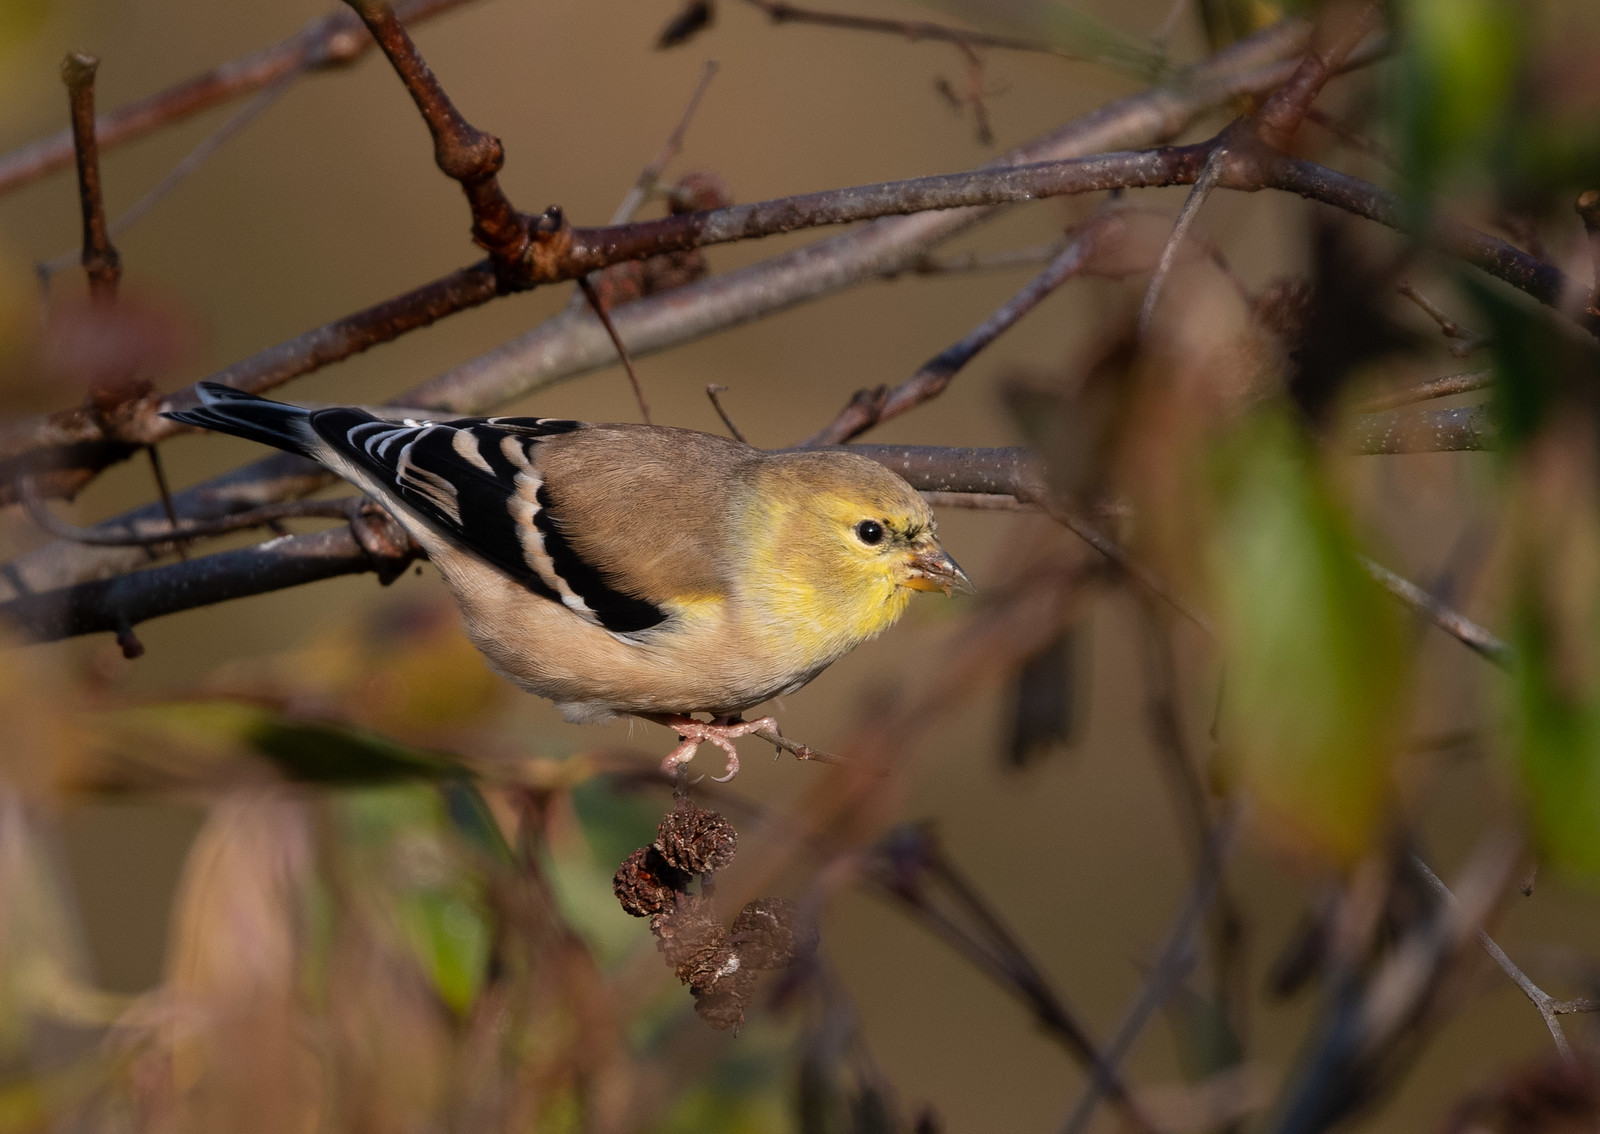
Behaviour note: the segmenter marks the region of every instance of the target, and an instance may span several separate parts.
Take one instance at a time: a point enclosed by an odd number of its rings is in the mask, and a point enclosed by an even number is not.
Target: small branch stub
[[[61,76],[68,90],[83,225],[82,262],[88,276],[91,295],[98,301],[115,299],[121,273],[120,258],[110,240],[103,204],[96,135],[94,103],[94,85],[99,59],[91,54],[78,51],[67,54],[61,66]]]

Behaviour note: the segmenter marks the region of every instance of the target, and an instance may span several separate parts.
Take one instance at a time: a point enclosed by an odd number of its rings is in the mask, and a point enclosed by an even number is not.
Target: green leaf
[[[459,887],[429,887],[416,890],[405,897],[400,907],[409,938],[437,994],[459,1017],[468,1014],[487,976],[492,935],[483,904],[476,896]]]
[[[1501,287],[1464,274],[1459,283],[1486,319],[1493,365],[1492,406],[1501,445],[1513,457],[1533,439],[1572,396],[1584,397],[1600,383],[1600,354],[1591,338],[1577,336],[1555,313]]]
[[[1397,609],[1360,566],[1343,517],[1303,438],[1284,412],[1265,412],[1245,424],[1222,453],[1220,511],[1213,539],[1211,563],[1224,655],[1221,739],[1234,773],[1254,796],[1257,818],[1277,842],[1295,851],[1348,862],[1367,849],[1382,820],[1391,787],[1389,767],[1402,707],[1407,647]]]
[[[1507,115],[1527,33],[1526,18],[1519,0],[1405,0],[1399,11],[1404,30],[1398,105],[1402,116],[1407,173],[1419,201],[1441,178],[1474,161],[1484,163]]]
[[[246,751],[267,759],[288,779],[323,784],[360,785],[411,779],[434,779],[462,774],[459,763],[446,754],[414,748],[362,729],[331,722],[296,718],[250,702],[219,700],[173,702],[122,709],[108,715],[105,721],[119,746],[174,746],[189,750],[215,750],[220,753]]]

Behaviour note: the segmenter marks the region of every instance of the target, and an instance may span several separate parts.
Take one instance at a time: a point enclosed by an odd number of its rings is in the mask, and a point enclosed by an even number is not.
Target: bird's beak
[[[903,585],[920,591],[942,591],[947,595],[975,593],[975,589],[966,574],[952,558],[935,544],[915,554],[910,561],[910,572]]]

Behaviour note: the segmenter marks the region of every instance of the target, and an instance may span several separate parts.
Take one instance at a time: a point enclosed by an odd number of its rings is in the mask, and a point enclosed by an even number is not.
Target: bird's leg
[[[662,762],[662,772],[670,774],[693,758],[702,743],[710,742],[723,750],[728,758],[725,776],[712,778],[717,782],[727,782],[739,771],[739,759],[732,741],[764,729],[777,730],[775,718],[765,717],[746,722],[737,717],[716,719],[711,722],[703,722],[687,715],[671,714],[638,714],[643,718],[672,729],[680,736],[680,743]]]

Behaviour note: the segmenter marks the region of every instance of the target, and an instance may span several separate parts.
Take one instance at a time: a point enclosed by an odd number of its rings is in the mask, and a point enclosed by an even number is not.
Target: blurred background
[[[1088,1077],[1023,1003],[872,885],[857,858],[813,854],[777,816],[807,816],[840,847],[868,848],[898,823],[924,824],[1095,1037],[1108,1038],[1153,965],[1191,883],[1192,854],[1151,722],[1151,636],[1172,647],[1190,746],[1209,750],[1222,671],[1205,636],[1116,579],[1072,591],[1050,656],[988,662],[972,643],[1034,573],[1089,562],[1082,545],[1035,512],[940,510],[942,539],[978,585],[977,600],[918,599],[905,622],[776,707],[785,734],[830,750],[865,742],[870,714],[914,706],[960,661],[967,678],[851,812],[828,811],[833,769],[745,749],[745,769],[729,789],[696,797],[732,818],[743,837],[728,892],[792,896],[817,914],[822,941],[810,980],[757,999],[738,1033],[709,1029],[656,953],[648,926],[617,909],[610,875],[672,803],[646,775],[672,738],[655,726],[577,727],[494,678],[465,641],[431,568],[381,587],[367,574],[166,617],[138,628],[147,653],[130,662],[104,637],[14,648],[0,659],[6,793],[0,805],[0,1129],[883,1129],[1056,1130]],[[982,54],[987,143],[972,112],[940,92],[967,88],[967,60],[948,44],[771,22],[749,4],[721,2],[710,27],[672,50],[654,48],[677,0],[475,0],[413,29],[419,47],[468,120],[504,140],[506,192],[528,212],[558,202],[576,224],[602,224],[677,122],[709,58],[721,65],[665,178],[711,169],[740,201],[965,169],[1147,83],[1133,69],[995,49]],[[461,193],[433,168],[427,133],[391,70],[373,53],[349,68],[302,77],[116,241],[158,388],[170,392],[302,331],[474,260]],[[1394,657],[1369,666],[1403,694],[1383,808],[1351,851],[1295,838],[1271,803],[1253,805],[1227,874],[1239,922],[1238,1011],[1219,1026],[1204,960],[1128,1055],[1126,1071],[1167,1129],[1218,1129],[1261,1112],[1296,1065],[1323,994],[1275,994],[1274,978],[1304,923],[1394,826],[1449,880],[1486,830],[1519,825],[1524,799],[1504,732],[1509,683],[1459,644],[1393,608]],[[657,422],[721,432],[707,382],[754,445],[790,445],[826,424],[857,389],[900,381],[980,321],[1037,270],[1030,266],[877,281],[637,362]],[[330,9],[326,0],[226,6],[192,0],[8,0],[0,17],[0,152],[66,125],[59,59],[76,47],[102,57],[96,97],[105,110],[282,39]],[[1354,456],[1331,441],[1320,467],[1352,540],[1493,628],[1505,628],[1515,559],[1500,539],[1512,475],[1493,452]],[[1071,387],[1121,336],[1146,278],[1072,280],[974,362],[940,399],[875,431],[872,441],[989,446],[1041,441],[1025,392]],[[1215,195],[1197,230],[1224,252],[1231,278],[1202,256],[1181,266],[1165,302],[1175,350],[1235,403],[1256,399],[1271,342],[1240,295],[1317,271],[1316,208],[1281,193]],[[1554,1057],[1549,1031],[1514,985],[1473,956],[1410,1065],[1354,1124],[1370,1131],[1443,1129],[1460,1100]],[[41,325],[84,293],[76,267],[40,286],[34,265],[75,250],[80,218],[70,169],[0,195],[0,397],[14,414],[74,405],[83,393],[41,364]],[[565,284],[498,300],[298,380],[282,396],[313,402],[375,402],[464,362],[563,309]],[[1558,865],[1497,909],[1495,939],[1555,996],[1590,995],[1600,935],[1592,882]],[[1550,0],[1519,14],[1511,73],[1544,75],[1555,92],[1518,89],[1520,113],[1594,134],[1600,19],[1588,3]],[[115,218],[238,108],[232,103],[102,155],[108,212]],[[1073,1],[1072,10],[1185,63],[1209,51],[1205,13],[1163,0]],[[1472,368],[1414,305],[1392,305],[1409,345],[1360,371],[1363,392]],[[1388,110],[1405,84],[1405,53],[1334,86],[1323,103],[1394,147],[1411,136]],[[599,421],[638,419],[620,367],[541,390],[505,411]],[[942,250],[990,252],[1047,243],[1101,204],[1071,199],[1020,206]],[[1189,593],[1204,596],[1205,545],[1176,516],[1123,531]],[[184,436],[161,450],[173,485],[183,487],[260,455],[234,438]],[[147,464],[116,466],[58,513],[87,524],[153,498]],[[1013,25],[1044,8],[858,2],[856,14]],[[1440,196],[1476,220],[1498,208],[1487,147],[1443,180]],[[1488,324],[1450,267],[1420,253],[1405,269],[1465,324]],[[1392,185],[1399,178],[1362,148],[1307,125],[1305,152]],[[1552,257],[1587,282],[1587,244],[1573,213],[1539,217]],[[1416,28],[1480,29],[1494,0],[1401,6]],[[718,273],[817,238],[804,233],[707,251]],[[1011,751],[1022,687],[1055,726],[1018,761]],[[1134,203],[1158,248],[1184,191],[1150,190]],[[1112,481],[1137,498],[1183,470],[1138,474],[1138,446],[1125,445]],[[48,542],[15,508],[0,517],[6,559]],[[1374,259],[1397,255],[1398,239],[1364,231],[1348,238]],[[453,761],[467,762],[481,787],[456,793]],[[1221,797],[1236,780],[1213,766],[1205,777]],[[1231,113],[1203,120],[1185,140],[1210,136]],[[1242,17],[1260,27],[1280,14],[1260,3]],[[878,1091],[889,1118],[863,1119]]]

